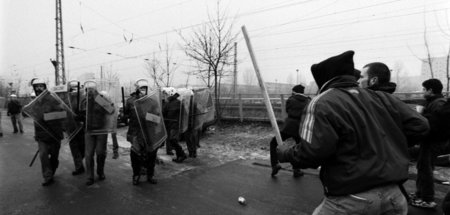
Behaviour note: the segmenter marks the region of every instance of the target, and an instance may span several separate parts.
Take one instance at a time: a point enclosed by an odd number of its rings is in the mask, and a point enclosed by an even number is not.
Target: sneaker
[[[424,201],[420,199],[414,199],[416,200],[411,200],[411,205],[416,207],[425,208],[436,208],[437,204],[436,202],[432,201]]]

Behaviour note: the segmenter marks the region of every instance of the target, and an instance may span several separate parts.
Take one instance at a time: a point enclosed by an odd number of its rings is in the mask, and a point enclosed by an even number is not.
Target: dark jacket
[[[131,97],[126,100],[126,104],[123,111],[124,111],[124,114],[128,117],[129,121],[128,129],[127,134],[127,139],[131,138],[128,136],[132,135],[133,136],[138,134],[138,131],[140,131],[140,128],[136,113],[135,108],[134,101],[135,101],[140,98],[136,95]]]
[[[282,131],[290,136],[297,137],[299,137],[299,129],[300,121],[302,114],[303,110],[309,102],[311,99],[308,97],[302,94],[295,94],[291,96],[287,99],[286,106],[286,111],[288,116],[285,120],[283,126]]]
[[[385,84],[381,84],[373,85],[369,87],[368,88],[375,91],[382,91],[391,94],[395,92],[396,88],[396,84],[392,82],[389,82]]]
[[[169,97],[169,101],[164,104],[163,111],[163,115],[166,127],[169,128],[177,128],[178,126],[180,115],[181,102],[176,98],[176,97],[173,96]]]
[[[22,110],[22,106],[18,100],[13,100],[15,99],[11,100],[10,101],[8,104],[8,109],[7,111],[8,115],[11,114],[19,114]]]
[[[307,107],[300,126],[301,143],[288,150],[284,154],[293,165],[297,165],[303,168],[316,168],[321,165],[320,177],[324,187],[325,194],[335,196],[352,194],[362,192],[381,185],[400,183],[408,179],[408,138],[415,138],[425,135],[430,130],[426,119],[404,103],[392,95],[382,92],[359,88],[353,76],[345,75],[335,77],[324,83],[319,95],[312,99]]]
[[[429,134],[424,140],[425,141],[432,144],[443,144],[447,141],[439,139],[439,132],[443,132],[441,130],[436,127],[440,126],[438,120],[443,120],[436,116],[436,112],[440,110],[446,102],[446,100],[442,94],[438,94],[438,95],[433,96],[426,99],[426,103],[422,115],[429,121],[431,130]]]

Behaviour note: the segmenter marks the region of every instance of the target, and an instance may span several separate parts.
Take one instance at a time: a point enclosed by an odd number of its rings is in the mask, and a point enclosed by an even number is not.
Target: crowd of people
[[[355,69],[353,60],[354,52],[348,51],[311,66],[311,71],[320,92],[312,99],[304,94],[304,86],[298,85],[292,89],[292,96],[287,100],[286,109],[287,117],[281,130],[282,141],[292,137],[296,144],[292,146],[277,143],[276,137],[271,140],[271,156],[272,176],[276,175],[281,168],[279,163],[288,162],[292,164],[294,177],[301,177],[304,173],[299,169],[310,168],[320,169],[320,179],[323,185],[325,197],[313,214],[407,214],[408,202],[413,206],[425,208],[436,208],[433,174],[435,160],[441,148],[448,143],[448,139],[435,137],[436,124],[441,119],[434,117],[449,101],[442,94],[443,84],[437,79],[429,79],[422,83],[425,101],[423,108],[412,108],[393,95],[397,85],[390,81],[391,72],[388,66],[379,62],[370,63],[364,66],[361,71]],[[194,102],[190,102],[192,111],[189,117],[189,125],[186,131],[180,131],[183,104],[178,93],[174,90],[166,91],[167,98],[163,99],[150,95],[148,83],[141,80],[136,82],[136,90],[126,102],[123,110],[129,121],[127,139],[131,144],[130,159],[133,172],[132,185],[138,185],[144,169],[148,183],[156,184],[155,171],[158,149],[164,145],[162,139],[157,137],[165,136],[166,154],[175,155],[174,162],[181,163],[188,157],[196,157],[200,131],[194,124],[197,113]],[[105,180],[104,168],[106,155],[106,146],[108,133],[112,133],[114,141],[116,133],[112,130],[105,129],[104,121],[115,113],[107,113],[108,105],[114,105],[108,98],[107,93],[97,91],[96,86],[86,83],[82,91],[79,86],[69,84],[69,94],[79,99],[72,109],[77,116],[75,120],[81,124],[86,123],[69,142],[75,166],[74,175],[79,175],[86,171],[88,176],[86,185],[92,185],[95,181],[94,167],[96,162],[98,180]],[[44,178],[43,187],[53,183],[53,176],[58,166],[58,155],[61,142],[64,136],[61,124],[49,123],[45,129],[40,121],[35,119],[35,138],[38,143],[42,172]],[[416,145],[420,146],[417,164],[416,192],[407,193],[402,184],[408,180],[408,169],[410,158],[409,149]],[[14,128],[14,133],[23,133],[23,127],[20,119],[22,108],[12,95],[7,109]],[[46,84],[40,79],[33,79],[31,84],[37,96],[47,90]],[[186,139],[188,156],[178,142],[181,135]],[[448,194],[442,206],[445,213],[449,214],[449,198]],[[98,107],[93,106],[98,100],[99,95],[108,101]],[[116,138],[114,157],[118,158]],[[83,164],[84,158],[86,169]]]
[[[24,107],[26,113],[34,119],[35,139],[38,143],[38,151],[44,180],[42,186],[48,186],[54,182],[54,176],[59,164],[58,158],[61,141],[64,137],[63,131],[68,133],[74,130],[73,134],[67,134],[70,138],[69,144],[75,168],[71,175],[79,175],[86,172],[87,178],[86,185],[89,186],[95,183],[95,171],[99,182],[106,179],[104,167],[106,158],[108,133],[111,133],[113,145],[113,159],[117,159],[119,155],[118,150],[117,133],[113,121],[117,119],[117,111],[112,100],[106,91],[98,91],[96,83],[92,81],[85,82],[82,90],[78,81],[72,81],[68,83],[68,92],[62,96],[49,93],[46,83],[42,79],[36,78],[30,81],[37,98]],[[147,175],[147,181],[155,185],[157,181],[154,177],[158,149],[166,145],[166,151],[169,156],[172,150],[176,151],[176,157],[172,160],[177,163],[181,163],[188,157],[178,142],[182,134],[186,140],[189,157],[196,158],[201,129],[195,128],[197,115],[192,100],[193,92],[183,98],[188,100],[190,115],[182,118],[189,121],[187,129],[181,131],[180,126],[183,105],[180,101],[180,94],[173,88],[163,91],[163,98],[149,96],[150,90],[146,81],[142,79],[136,82],[136,89],[126,101],[123,110],[128,122],[127,140],[131,143],[130,159],[133,172],[132,179],[132,185],[139,185],[141,175]],[[23,132],[23,125],[19,122],[19,130],[14,124],[19,121],[22,110],[22,106],[12,95],[8,105],[8,111],[14,126],[14,133]],[[44,118],[60,111],[72,112],[67,116],[48,120]],[[66,120],[72,120],[78,129],[70,128]],[[41,107],[47,111],[36,111],[32,105]],[[46,95],[40,96],[44,91]],[[68,110],[60,107],[68,107]],[[72,113],[73,118],[69,117]]]
[[[429,79],[422,83],[426,103],[421,111],[417,111],[392,95],[396,87],[395,83],[390,82],[390,70],[384,63],[376,62],[365,65],[361,71],[354,69],[353,51],[348,51],[311,66],[311,71],[319,89],[318,94],[305,106],[299,106],[297,112],[303,112],[298,130],[300,143],[293,146],[279,144],[275,155],[279,162],[289,162],[296,168],[320,168],[320,178],[324,187],[325,198],[312,214],[408,214],[407,202],[416,207],[434,208],[438,205],[434,200],[434,184],[433,177],[434,161],[441,146],[449,141],[434,138],[432,129],[436,128],[432,116],[441,109],[448,100],[444,99],[442,93],[442,83],[437,79]],[[417,164],[418,175],[416,182],[416,191],[408,194],[402,185],[408,178],[408,169],[410,158],[408,149],[415,145],[420,145],[420,153]],[[272,175],[276,175],[280,168],[277,162],[272,162]],[[448,193],[442,209],[448,214]],[[283,128],[282,137],[286,137],[285,132]],[[277,144],[275,138],[271,144]],[[297,93],[294,89],[293,96]]]

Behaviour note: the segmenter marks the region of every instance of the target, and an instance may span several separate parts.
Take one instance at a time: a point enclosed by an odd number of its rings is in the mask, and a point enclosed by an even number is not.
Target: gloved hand
[[[289,157],[289,151],[292,150],[292,145],[286,144],[280,144],[282,145],[278,145],[277,150],[277,157],[279,162],[281,163],[285,163],[290,162]]]

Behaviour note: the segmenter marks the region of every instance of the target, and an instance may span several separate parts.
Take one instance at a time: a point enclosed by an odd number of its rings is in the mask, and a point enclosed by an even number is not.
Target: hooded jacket
[[[303,110],[309,102],[311,99],[308,97],[302,94],[295,94],[291,96],[287,99],[286,106],[286,111],[288,116],[285,120],[283,126],[282,132],[294,137],[298,137],[299,135],[298,131],[299,129],[300,121]]]
[[[326,195],[337,196],[359,193],[383,185],[400,183],[408,179],[408,138],[414,138],[425,135],[430,130],[426,119],[395,97],[386,93],[359,88],[353,73],[353,51],[323,61],[317,65],[313,65],[311,69],[317,84],[321,87],[320,94],[313,99],[305,109],[300,126],[301,143],[284,152],[283,156],[294,165],[304,168],[316,168],[321,165],[320,176]]]

